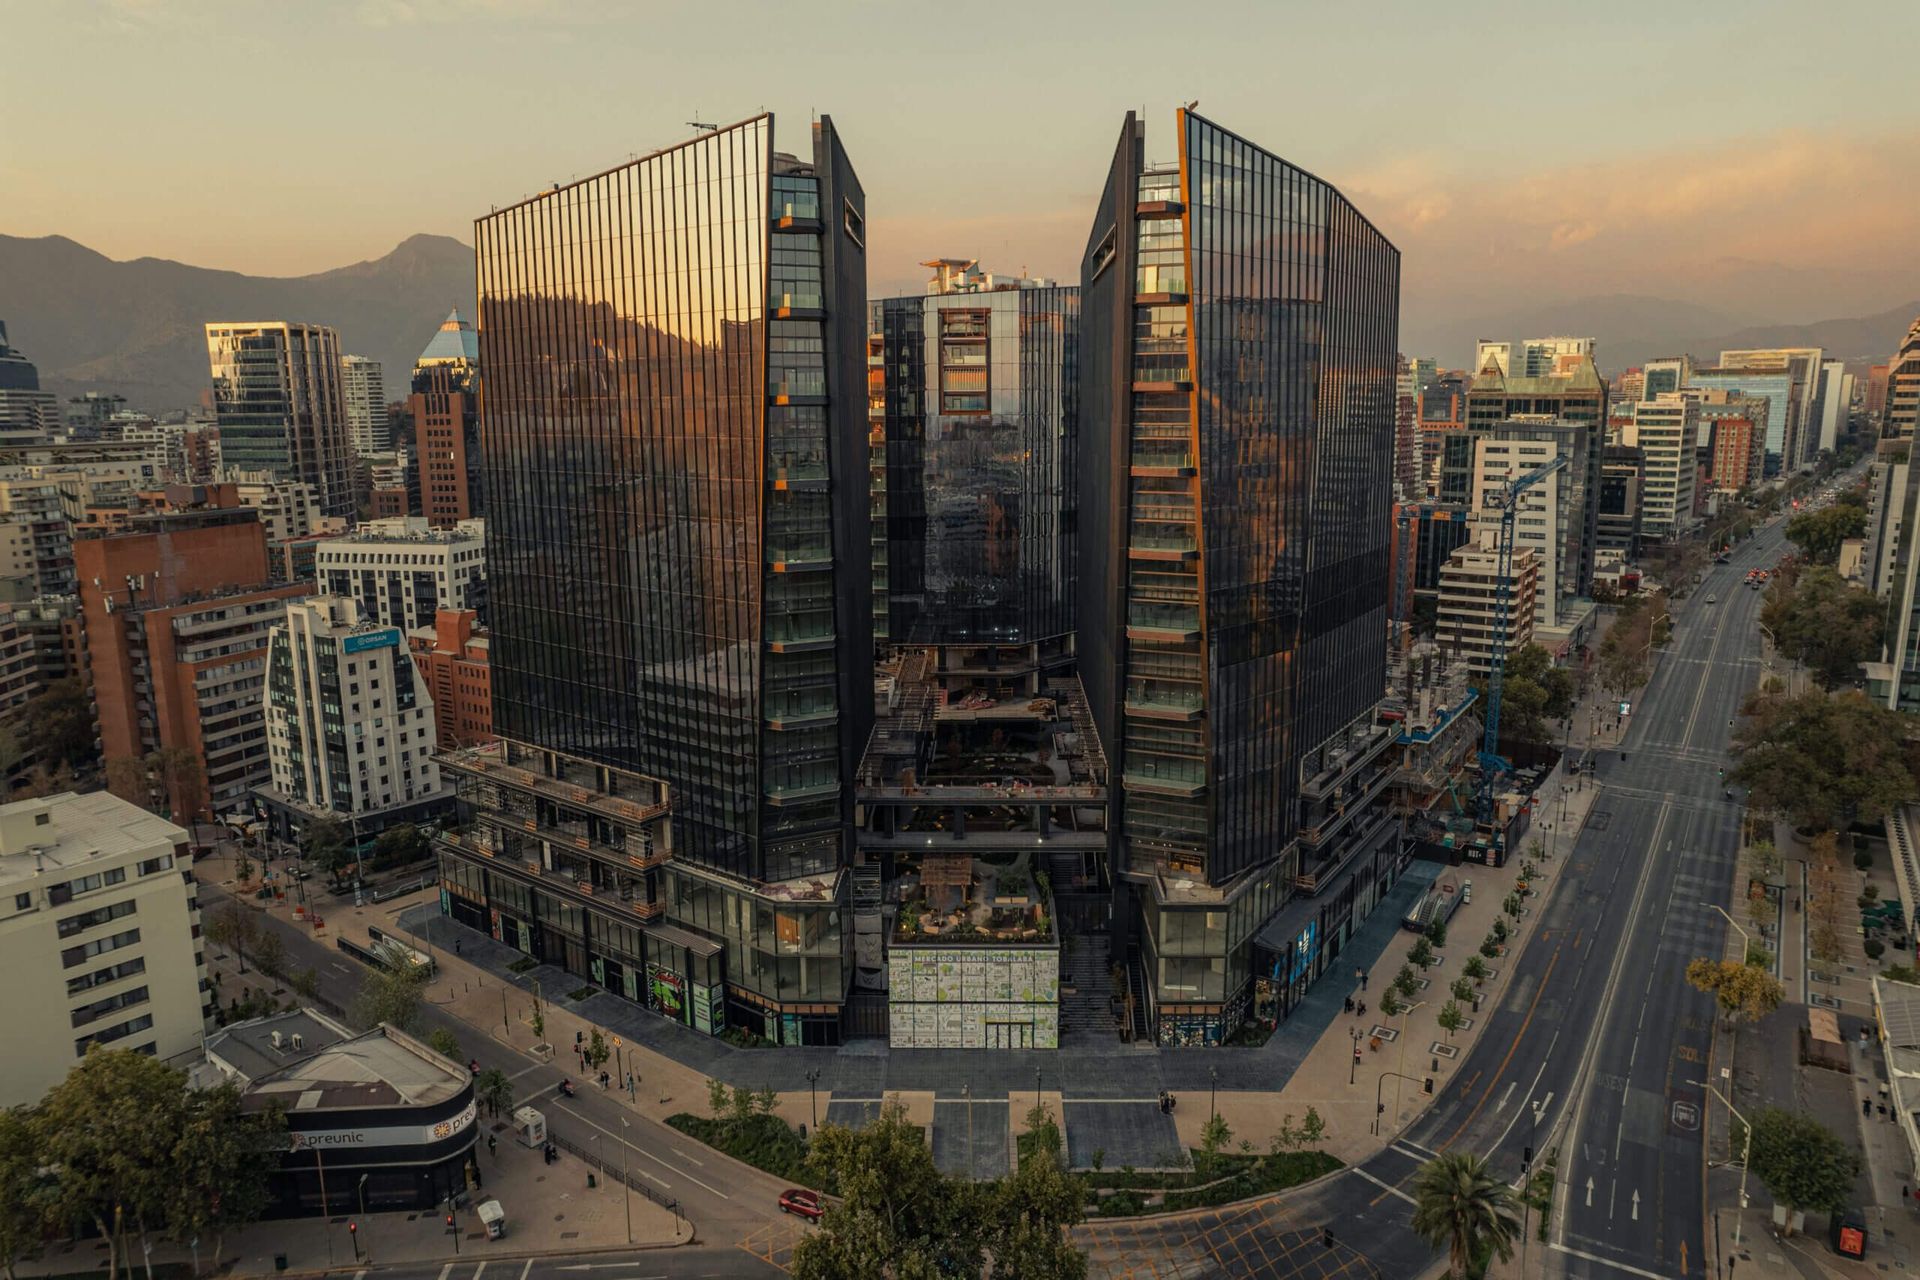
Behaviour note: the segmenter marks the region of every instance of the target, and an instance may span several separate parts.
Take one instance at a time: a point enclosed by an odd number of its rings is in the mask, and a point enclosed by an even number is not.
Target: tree
[[[828,1204],[816,1230],[803,1237],[792,1254],[791,1271],[796,1280],[836,1280],[850,1276],[891,1276],[899,1280],[931,1280],[935,1276],[978,1275],[983,1268],[985,1242],[981,1189],[941,1175],[919,1128],[908,1122],[903,1106],[888,1102],[876,1120],[857,1132],[830,1122],[819,1129],[810,1143],[806,1163],[820,1185],[835,1188],[839,1198]]]
[[[353,1007],[353,1019],[365,1028],[386,1024],[410,1033],[417,1028],[426,980],[425,971],[411,964],[368,968]]]
[[[265,974],[277,978],[283,975],[286,964],[286,948],[279,935],[269,929],[256,929],[257,940],[254,944],[254,960],[257,967]]]
[[[1467,1020],[1456,1002],[1449,1000],[1443,1006],[1437,1017],[1438,1024],[1446,1031],[1450,1040],[1453,1033],[1461,1028]]]
[[[259,925],[252,912],[238,903],[230,902],[217,909],[203,927],[204,934],[218,945],[233,951],[240,962],[240,973],[247,973],[248,952],[255,950],[261,936]]]
[[[593,1027],[583,1056],[588,1066],[596,1071],[602,1068],[611,1055],[611,1049],[601,1031],[598,1027]]]
[[[173,1149],[166,1210],[169,1237],[182,1243],[211,1234],[215,1260],[221,1256],[225,1234],[259,1220],[270,1203],[269,1178],[278,1168],[287,1143],[284,1113],[276,1104],[263,1112],[244,1111],[240,1090],[230,1083],[211,1089],[186,1093],[184,1123]]]
[[[1422,1166],[1414,1183],[1415,1207],[1410,1225],[1432,1248],[1446,1251],[1453,1280],[1465,1280],[1482,1251],[1489,1250],[1503,1262],[1510,1261],[1520,1227],[1512,1191],[1490,1173],[1484,1160],[1467,1152],[1443,1154]]]
[[[1738,1016],[1749,1022],[1756,1022],[1773,1012],[1784,999],[1784,990],[1781,984],[1763,969],[1743,963],[1696,958],[1686,968],[1686,981],[1694,988],[1714,996],[1729,1021]]]
[[[1797,545],[1808,560],[1820,565],[1831,565],[1837,561],[1841,546],[1847,539],[1862,537],[1866,527],[1866,513],[1863,508],[1843,503],[1835,504],[1802,512],[1790,518],[1785,527],[1786,537]]]
[[[1885,630],[1885,604],[1871,592],[1845,581],[1832,569],[1814,565],[1797,574],[1781,576],[1769,589],[1762,619],[1785,655],[1805,663],[1822,687],[1831,690],[1853,682],[1860,664],[1879,655]]]
[[[1848,1204],[1861,1163],[1858,1152],[1809,1116],[1767,1106],[1753,1117],[1749,1167],[1778,1202],[1795,1211],[1836,1211]]]
[[[710,1078],[707,1083],[707,1095],[710,1112],[716,1120],[720,1118],[728,1111],[731,1092],[728,1086],[717,1078]]]
[[[375,841],[372,856],[383,865],[401,865],[422,860],[428,856],[431,850],[430,842],[414,824],[402,823],[385,829]]]
[[[206,774],[204,762],[198,753],[186,747],[163,747],[149,754],[144,763],[155,788],[165,797],[175,822],[188,822],[207,810]]]
[[[1809,889],[1807,906],[1812,925],[1810,941],[1814,955],[1823,962],[1834,963],[1840,959],[1840,931],[1846,919],[1847,905],[1843,899],[1838,838],[1834,832],[1828,831],[1815,836],[1809,843]]]
[[[1382,993],[1378,1001],[1378,1010],[1383,1017],[1390,1018],[1397,1016],[1405,1005],[1396,993],[1395,988],[1388,986]]]
[[[1231,1144],[1232,1130],[1223,1116],[1215,1112],[1203,1126],[1201,1133],[1201,1147],[1203,1172],[1211,1169],[1219,1152]]]
[[[317,997],[319,990],[319,977],[316,968],[311,966],[288,978],[289,984],[298,995],[310,1000]]]
[[[94,710],[82,680],[77,676],[51,683],[21,709],[18,720],[25,741],[32,743],[41,760],[71,772],[92,767],[98,760],[94,726]]]
[[[1795,698],[1759,698],[1749,704],[1750,715],[1736,730],[1732,745],[1738,761],[1731,778],[1749,790],[1752,805],[1783,814],[1801,830],[1841,829],[1857,821],[1880,819],[1891,809],[1914,798],[1917,789],[1905,758],[1905,717],[1852,691],[1830,696],[1813,691]]]
[[[1393,985],[1403,997],[1411,998],[1419,988],[1419,978],[1410,964],[1403,964],[1396,975]]]
[[[1451,985],[1451,993],[1455,1001],[1463,1003],[1470,1003],[1476,1001],[1478,997],[1478,992],[1471,978],[1464,976],[1455,980]]]
[[[122,1230],[130,1225],[145,1243],[151,1230],[163,1225],[174,1178],[172,1146],[185,1127],[185,1075],[140,1053],[99,1049],[95,1044],[60,1084],[50,1090],[35,1113],[36,1136],[43,1160],[54,1172],[53,1212],[60,1220],[89,1222],[108,1243],[107,1268],[109,1280],[119,1275]]]
[[[346,867],[352,863],[356,855],[350,843],[350,833],[344,825],[332,817],[316,816],[306,821],[299,835],[299,843],[303,858],[325,871],[338,882]]]
[[[436,1027],[428,1034],[427,1043],[434,1051],[455,1062],[461,1062],[461,1049],[457,1038],[452,1031],[444,1027]]]
[[[0,1265],[7,1280],[14,1280],[16,1263],[36,1255],[49,1224],[47,1211],[52,1190],[43,1170],[31,1111],[25,1108],[0,1109]]]
[[[1041,1123],[1032,1126],[1029,1146],[1011,1175],[990,1186],[983,1207],[987,1221],[984,1238],[993,1260],[995,1274],[1051,1280],[1081,1280],[1087,1272],[1086,1260],[1068,1234],[1085,1216],[1084,1188],[1063,1168],[1061,1132],[1050,1116],[1043,1113]]]
[[[1571,671],[1555,665],[1547,650],[1536,644],[1528,644],[1509,656],[1503,677],[1502,732],[1516,741],[1536,745],[1551,741],[1550,721],[1563,720],[1571,714],[1575,695],[1574,677]]]
[[[476,1079],[476,1093],[478,1098],[488,1109],[490,1114],[496,1118],[503,1113],[510,1113],[514,1104],[515,1087],[511,1078],[503,1071],[497,1068],[489,1068],[482,1071]]]

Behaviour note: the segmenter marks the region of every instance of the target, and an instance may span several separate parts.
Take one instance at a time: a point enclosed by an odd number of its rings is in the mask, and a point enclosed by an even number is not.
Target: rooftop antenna
[[[697,130],[712,132],[718,132],[719,128],[716,124],[701,122],[696,120],[685,122],[688,127]]]

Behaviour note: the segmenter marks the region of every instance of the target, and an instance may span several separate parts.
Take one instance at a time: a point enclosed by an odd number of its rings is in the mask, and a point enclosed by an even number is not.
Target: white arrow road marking
[[[1637,1221],[1640,1201],[1640,1196],[1636,1188],[1632,1195],[1631,1214],[1632,1220]]]
[[[1595,1186],[1593,1177],[1589,1176],[1586,1185],[1586,1207],[1592,1207]]]

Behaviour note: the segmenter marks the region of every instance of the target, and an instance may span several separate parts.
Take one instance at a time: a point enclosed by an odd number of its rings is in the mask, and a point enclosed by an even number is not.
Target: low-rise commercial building
[[[206,1062],[242,1090],[242,1108],[256,1112],[275,1105],[285,1112],[291,1142],[270,1182],[269,1216],[313,1215],[363,1205],[367,1212],[432,1210],[482,1184],[482,1169],[474,1154],[479,1132],[477,1103],[469,1070],[388,1024],[359,1034],[312,1009],[298,1009],[227,1026],[207,1039]]]
[[[197,897],[187,865],[186,831],[103,791],[84,795],[64,794],[0,805],[0,970],[8,974],[7,1033],[0,1055],[0,1107],[33,1103],[63,1078],[92,1045],[133,1050],[168,1059],[196,1052],[211,1012],[202,949]]]

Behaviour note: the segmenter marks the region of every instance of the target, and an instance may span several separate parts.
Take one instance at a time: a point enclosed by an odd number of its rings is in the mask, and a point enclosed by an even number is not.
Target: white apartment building
[[[435,707],[426,679],[420,677],[400,627],[364,621],[358,602],[349,597],[319,596],[288,602],[284,619],[273,627],[268,649],[266,715],[272,784],[256,792],[272,811],[271,824],[291,835],[309,814],[326,813],[363,820],[362,834],[401,821],[422,821],[451,800],[451,788],[443,787],[433,755],[436,748]]]
[[[210,1013],[198,909],[183,829],[103,791],[82,795],[67,793],[0,806],[0,968],[8,977],[6,1048],[0,1050],[0,1107],[34,1103],[62,1079],[92,1044],[149,1053],[165,1060],[199,1050]]]
[[[1554,337],[1524,339],[1518,353],[1522,367],[1519,371],[1520,376],[1533,377],[1560,376],[1562,372],[1561,359],[1595,358],[1596,342],[1590,337],[1552,336]]]
[[[362,456],[392,448],[392,435],[381,362],[367,357],[347,354],[341,357],[341,374],[343,401],[349,438],[354,453]]]
[[[407,630],[432,625],[437,609],[473,609],[485,616],[484,522],[478,519],[463,521],[452,528],[432,528],[424,518],[411,516],[369,521],[344,537],[319,543],[315,553],[316,581],[323,592],[357,599],[367,620]]]
[[[1662,541],[1692,526],[1698,461],[1699,405],[1693,397],[1669,393],[1650,401],[1635,402],[1632,420],[1623,434],[1623,444],[1641,449],[1644,458],[1643,481],[1641,489],[1643,538]]]
[[[1536,629],[1552,629],[1561,626],[1564,603],[1578,594],[1577,576],[1586,517],[1583,489],[1587,432],[1585,424],[1516,420],[1475,436],[1470,502],[1482,527],[1497,532],[1510,483],[1563,455],[1569,463],[1521,492],[1515,514],[1515,548],[1532,548],[1538,558],[1539,578],[1533,617]]]
[[[1489,673],[1496,638],[1504,629],[1508,656],[1532,642],[1541,564],[1534,548],[1515,545],[1511,566],[1505,629],[1496,626],[1498,569],[1498,555],[1493,534],[1484,528],[1475,539],[1457,548],[1439,571],[1438,608],[1435,637],[1441,649],[1478,674]]]
[[[268,473],[243,473],[227,477],[235,483],[239,502],[258,511],[269,544],[307,536],[323,526],[318,493],[312,485],[299,481],[280,480]]]

